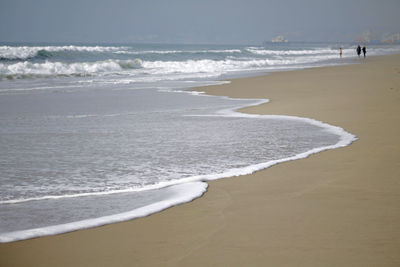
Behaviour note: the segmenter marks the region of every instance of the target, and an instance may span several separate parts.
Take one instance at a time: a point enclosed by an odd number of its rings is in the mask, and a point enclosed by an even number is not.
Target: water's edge
[[[270,100],[264,99],[254,99],[255,103],[244,106],[239,106],[233,109],[226,110],[222,110],[211,116],[234,117],[241,117],[265,119],[297,120],[323,128],[328,132],[339,136],[340,138],[336,144],[322,147],[315,148],[291,157],[269,161],[236,169],[232,169],[223,173],[195,176],[175,181],[167,182],[159,184],[147,190],[155,190],[168,187],[175,193],[171,196],[161,201],[123,213],[58,225],[12,232],[4,233],[0,235],[0,243],[10,242],[45,236],[65,233],[85,229],[147,216],[164,210],[177,205],[193,201],[193,200],[202,196],[207,190],[208,184],[204,182],[219,179],[247,175],[270,167],[279,163],[305,158],[313,154],[327,150],[348,146],[358,138],[354,135],[347,132],[342,128],[319,121],[313,119],[293,116],[245,114],[237,111],[243,108],[267,103]],[[135,192],[139,190],[132,189],[121,192],[117,191],[112,193],[118,193]],[[196,94],[200,93],[192,91]],[[186,92],[191,93],[191,90]],[[222,97],[230,99],[229,97]]]

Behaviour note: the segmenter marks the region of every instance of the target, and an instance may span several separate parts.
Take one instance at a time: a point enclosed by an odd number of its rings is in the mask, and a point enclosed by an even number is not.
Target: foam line
[[[125,189],[99,192],[91,192],[58,196],[58,195],[33,198],[6,200],[0,201],[0,204],[14,204],[33,201],[68,198],[95,196],[108,195],[112,194],[141,192],[149,190],[154,190],[191,182],[206,181],[243,175],[247,175],[274,165],[279,163],[307,157],[310,155],[326,150],[333,149],[346,146],[357,140],[356,136],[347,132],[342,128],[319,121],[313,119],[293,116],[277,115],[269,115],[247,114],[239,112],[236,110],[246,107],[255,106],[269,102],[269,99],[254,99],[254,103],[240,106],[234,109],[230,109],[220,110],[217,114],[207,115],[187,115],[185,116],[213,117],[211,116],[226,117],[238,117],[264,119],[296,120],[308,123],[325,129],[328,132],[340,136],[339,141],[333,145],[317,148],[310,150],[292,157],[275,160],[240,168],[232,169],[222,173],[217,173],[205,175],[193,176],[177,180],[167,181],[161,182],[157,184],[134,188],[134,187]],[[244,99],[233,99],[239,101]],[[221,97],[224,98],[231,99],[228,97]],[[202,94],[204,96],[208,95]]]
[[[313,154],[332,149],[348,146],[358,138],[354,135],[347,132],[342,128],[319,121],[313,119],[293,116],[277,115],[268,115],[246,114],[236,111],[245,106],[240,106],[234,109],[221,110],[216,115],[189,115],[192,116],[210,116],[239,117],[268,119],[295,120],[304,122],[324,128],[326,131],[339,136],[339,140],[336,144],[315,148],[305,152],[290,157],[269,161],[240,168],[231,169],[224,172],[205,175],[194,176],[178,180],[162,182],[158,184],[140,188],[133,188],[104,192],[85,193],[73,195],[55,196],[49,196],[38,198],[3,201],[0,204],[7,204],[38,200],[64,198],[90,196],[143,191],[172,187],[176,193],[164,200],[144,207],[127,212],[114,215],[80,221],[59,225],[0,234],[0,242],[9,242],[37,237],[47,235],[57,234],[79,230],[132,219],[149,215],[179,204],[191,201],[199,197],[205,192],[208,185],[204,182],[218,179],[227,178],[251,174],[257,171],[268,168],[279,163],[305,158]],[[254,99],[254,103],[246,106],[254,106],[269,102],[269,99]]]
[[[173,193],[170,197],[163,200],[128,212],[107,216],[58,225],[12,232],[0,234],[0,243],[4,243],[9,242],[27,239],[43,236],[65,233],[88,228],[96,227],[108,224],[130,220],[135,218],[144,217],[154,213],[159,212],[176,205],[192,201],[196,198],[201,197],[206,192],[208,185],[202,182],[197,182],[195,183],[187,183],[175,186],[173,189]]]

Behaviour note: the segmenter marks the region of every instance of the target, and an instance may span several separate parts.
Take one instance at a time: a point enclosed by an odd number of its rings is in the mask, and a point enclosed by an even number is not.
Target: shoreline
[[[190,202],[203,196],[206,191],[208,186],[208,182],[220,179],[225,179],[252,174],[258,171],[264,170],[278,164],[286,162],[305,158],[323,151],[348,146],[358,138],[342,128],[308,118],[292,116],[248,114],[239,112],[239,109],[253,107],[268,103],[269,99],[238,99],[257,101],[248,105],[241,105],[233,108],[218,110],[214,116],[229,117],[237,118],[244,117],[251,119],[276,119],[284,121],[299,121],[307,124],[316,126],[329,133],[336,135],[339,139],[336,143],[310,149],[292,156],[276,159],[271,159],[267,161],[228,170],[224,172],[207,174],[189,177],[175,182],[166,183],[144,191],[169,189],[177,191],[173,197],[163,199],[145,206],[121,213],[117,213],[112,215],[102,216],[77,221],[23,230],[12,231],[0,234],[0,243],[7,243],[73,232],[136,219],[154,214],[175,206]],[[28,200],[4,202],[7,204],[11,204],[38,200],[42,199],[28,199]],[[82,194],[82,196],[93,195],[98,195],[121,194],[117,192],[105,193]],[[72,198],[77,196],[72,195],[65,197],[54,197],[42,198],[44,200],[51,199]],[[178,188],[187,186],[184,190]],[[120,193],[128,193],[128,189],[126,191]],[[205,96],[213,96],[208,94]]]
[[[399,264],[400,260],[395,252],[399,249],[399,202],[397,177],[400,169],[398,165],[399,153],[395,138],[398,133],[399,99],[400,55],[369,58],[356,65],[333,66],[284,72],[275,72],[270,75],[236,79],[231,83],[197,89],[213,95],[227,95],[234,98],[269,98],[270,103],[244,108],[239,111],[254,114],[271,114],[296,116],[310,118],[341,127],[361,139],[347,148],[331,150],[300,160],[286,162],[247,176],[206,182],[210,185],[208,192],[202,197],[190,203],[180,205],[148,217],[87,230],[11,243],[0,244],[1,261],[10,264],[22,264],[21,254],[27,255],[26,260],[36,266],[79,264],[86,265],[88,258],[95,265],[127,265],[137,262],[139,266],[166,265],[240,265],[249,264],[264,265],[268,263],[276,265],[337,265],[358,266],[374,263],[387,266]],[[391,157],[380,158],[378,164],[371,161],[375,154],[368,149],[385,155],[391,151]],[[376,136],[385,137],[387,133],[392,133],[388,139],[375,140]],[[379,176],[382,172],[388,174],[389,178],[382,181]],[[379,244],[386,246],[375,253]],[[107,247],[107,242],[114,244],[113,248]],[[159,251],[158,256],[152,255],[152,251]],[[362,176],[367,176],[367,185]],[[78,242],[78,247],[69,246]],[[43,253],[34,254],[38,250]]]

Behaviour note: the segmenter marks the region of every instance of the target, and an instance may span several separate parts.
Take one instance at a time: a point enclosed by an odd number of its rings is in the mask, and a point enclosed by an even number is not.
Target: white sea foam
[[[241,49],[223,49],[219,50],[216,49],[212,50],[154,50],[134,51],[126,51],[128,50],[122,51],[116,51],[112,53],[119,54],[137,55],[154,54],[185,54],[183,53],[190,54],[198,54],[205,53],[203,54],[216,53],[241,53]]]
[[[367,55],[383,55],[396,53],[400,53],[400,45],[395,45],[397,46],[383,47],[377,48],[373,48],[371,49],[367,47]],[[354,53],[354,50],[351,51]]]
[[[193,183],[188,183],[177,185],[171,188],[171,195],[167,198],[163,200],[131,211],[113,215],[63,224],[38,228],[5,233],[0,233],[0,243],[10,242],[42,236],[51,235],[69,232],[118,222],[130,220],[135,218],[144,217],[149,215],[166,209],[179,204],[189,202],[201,196],[206,192],[208,185],[202,182],[197,182]]]
[[[87,52],[104,52],[123,51],[127,47],[103,46],[81,46],[69,45],[67,46],[0,46],[0,58],[13,60],[18,59],[23,60],[31,58],[37,56],[39,51],[57,52],[62,51]]]
[[[0,89],[0,92],[1,94],[6,93],[18,92],[25,91],[31,91],[38,90],[36,91],[43,90],[48,90],[61,89],[74,88],[81,87],[83,86],[75,85],[63,85],[61,86],[40,86],[36,87],[18,88],[14,88]]]
[[[338,59],[338,51],[331,49],[299,50],[269,50],[253,47],[249,47],[246,49],[254,54],[267,55],[266,57],[262,58],[239,55],[235,56],[228,56],[220,60],[213,59],[168,60],[157,60],[129,59],[123,60],[111,59],[102,61],[88,62],[76,62],[70,63],[53,61],[39,62],[26,61],[14,63],[0,63],[0,79],[27,78],[31,77],[44,76],[74,75],[75,76],[100,76],[106,74],[127,74],[132,82],[141,82],[141,79],[148,81],[150,77],[152,81],[173,79],[172,80],[191,78],[206,78],[215,77],[231,72],[252,71],[269,70],[272,68],[303,68],[310,64],[322,61]],[[120,47],[81,47],[70,46],[66,47],[52,47],[53,50],[67,49],[103,51],[113,50]],[[172,50],[170,51],[144,51],[118,50],[114,53],[130,53],[134,54],[149,53],[186,53],[187,51]],[[234,49],[228,49],[226,50],[204,50],[203,52],[213,52],[236,53],[241,51]],[[347,57],[354,56],[352,49],[345,49],[342,57]],[[131,83],[124,79],[118,79],[115,83]],[[26,54],[36,50],[32,47],[28,47]],[[178,77],[183,74],[190,74],[196,76],[182,77]],[[25,47],[17,47],[23,51]],[[370,53],[375,54],[373,49]],[[190,51],[194,53],[200,51]],[[156,75],[165,75],[159,77]],[[131,76],[135,76],[133,80]]]
[[[339,51],[339,46],[335,48],[317,48],[313,49],[293,50],[276,50],[266,49],[263,47],[247,47],[246,51],[256,55],[271,56],[302,56],[306,55],[313,56],[326,56],[326,59],[330,59],[332,55],[337,56]],[[377,47],[373,46],[367,48],[367,53],[370,55],[380,55],[396,53],[400,53],[400,46],[383,46]],[[355,47],[351,47],[349,48],[343,48],[343,57],[355,57]],[[314,58],[317,60],[319,58]]]
[[[200,196],[205,192],[207,185],[202,182],[213,180],[251,174],[258,171],[280,163],[305,158],[316,153],[327,150],[347,146],[357,139],[355,136],[347,132],[342,128],[325,123],[312,119],[292,116],[244,114],[236,111],[245,106],[240,106],[234,109],[220,110],[216,115],[190,115],[193,116],[212,116],[235,117],[240,117],[264,119],[295,120],[305,122],[323,128],[328,132],[340,136],[339,140],[336,144],[315,148],[305,152],[290,157],[279,159],[269,161],[240,168],[231,169],[221,173],[194,176],[178,180],[166,181],[156,184],[143,187],[131,188],[109,191],[56,196],[46,196],[35,198],[8,200],[0,202],[0,204],[9,204],[40,200],[83,197],[135,192],[160,189],[173,186],[176,190],[174,194],[166,200],[149,205],[132,211],[114,215],[59,225],[6,233],[0,234],[0,242],[8,242],[36,237],[40,236],[56,234],[78,230],[131,219],[149,215],[178,204],[190,201]],[[256,99],[251,106],[263,104],[269,101],[265,99]]]
[[[318,48],[310,50],[272,50],[266,49],[259,47],[249,47],[245,49],[253,54],[262,55],[306,55],[327,54],[338,54],[337,49],[322,48]]]
[[[305,67],[310,63],[332,58],[337,58],[337,54],[314,54],[310,53],[299,54],[277,54],[267,58],[241,58],[232,56],[223,60],[202,59],[198,60],[173,61],[117,60],[111,60],[92,62],[71,63],[57,62],[46,62],[42,63],[24,62],[5,64],[0,64],[0,75],[24,75],[28,74],[37,75],[96,75],[94,79],[83,81],[90,84],[102,83],[117,84],[129,84],[138,82],[173,81],[177,79],[204,78],[213,78],[221,74],[231,71],[298,68]],[[50,195],[33,198],[3,200],[0,204],[9,204],[45,200],[68,198],[73,198],[135,192],[159,189],[167,187],[176,186],[178,191],[185,188],[175,197],[171,197],[168,201],[144,207],[131,212],[66,224],[22,231],[0,234],[0,242],[7,242],[39,236],[61,233],[135,218],[156,212],[177,204],[189,201],[200,196],[203,192],[200,185],[207,186],[200,182],[249,174],[282,162],[304,158],[324,150],[333,149],[345,146],[356,140],[354,135],[347,133],[344,129],[311,119],[288,116],[253,115],[240,113],[235,110],[242,107],[232,110],[221,110],[217,114],[208,116],[239,117],[288,120],[297,120],[321,127],[327,131],[341,137],[336,144],[313,149],[291,157],[269,161],[240,168],[231,169],[217,173],[194,176],[178,180],[167,181],[143,187],[132,187],[119,190],[106,190],[99,192],[92,192],[64,195]],[[111,47],[106,51],[103,47],[99,47],[98,52],[102,51],[119,53],[130,52],[119,47],[115,51]],[[92,116],[100,116],[95,114],[80,114],[68,117],[72,119],[82,119]],[[96,74],[113,73],[123,73],[128,75],[102,76]],[[267,100],[254,100],[254,106],[267,102]],[[257,51],[268,50],[260,48],[249,48]],[[105,116],[118,116],[122,114],[110,114]],[[232,52],[225,51],[220,53],[236,53],[233,49]],[[170,91],[167,87],[159,89]],[[36,87],[42,89],[48,89],[45,87]],[[138,72],[142,76],[135,76]],[[181,192],[185,196],[180,198]],[[176,53],[172,50],[167,52]],[[83,46],[78,49],[85,49]],[[90,47],[94,50],[98,48]],[[349,53],[354,51],[349,49]]]
[[[142,63],[140,60],[107,60],[105,61],[91,62],[73,63],[53,62],[47,61],[43,63],[35,63],[27,61],[15,63],[16,64],[4,64],[0,63],[0,75],[15,75],[13,76],[23,75],[84,75],[109,72],[109,73],[120,72],[126,69],[131,69],[140,68]]]
[[[35,63],[27,61],[10,64],[4,64],[0,63],[0,76],[16,78],[29,76],[79,75],[77,76],[98,75],[108,73],[123,73],[128,74],[127,71],[131,70],[131,74],[134,74],[132,70],[142,69],[141,74],[150,74],[155,75],[164,74],[172,74],[175,76],[165,77],[160,77],[161,80],[175,79],[181,74],[196,74],[196,77],[215,77],[229,71],[238,71],[251,68],[259,68],[265,66],[284,64],[284,65],[293,63],[293,60],[251,60],[247,61],[223,60],[206,60],[168,61],[143,61],[139,59],[133,60],[110,60],[95,62],[69,63],[57,62],[52,62],[48,61],[43,63]],[[147,79],[143,76],[137,79]],[[154,75],[151,79],[157,79]]]
[[[264,119],[294,120],[300,121],[323,128],[328,132],[336,135],[340,137],[337,143],[332,145],[315,148],[291,157],[279,159],[257,164],[251,165],[243,168],[231,169],[226,172],[217,174],[213,174],[205,176],[191,177],[191,179],[205,181],[251,174],[257,171],[268,168],[274,165],[285,162],[305,158],[313,154],[328,150],[347,146],[358,139],[356,136],[347,132],[342,127],[335,126],[316,120],[302,117],[281,115],[268,115],[248,114],[237,112],[238,109],[249,106],[250,105],[238,107],[234,110],[228,109],[219,111],[218,114],[212,115],[197,115],[200,116],[213,116],[236,117],[240,117]],[[257,100],[252,106],[268,103],[270,100]]]
[[[81,76],[94,75],[105,73],[125,73],[129,70],[131,74],[135,74],[131,71],[141,69],[141,73],[154,75],[161,74],[172,74],[176,75],[183,74],[198,74],[200,78],[206,74],[208,74],[204,77],[214,77],[227,72],[236,71],[254,70],[266,68],[273,66],[289,66],[295,64],[305,64],[336,57],[336,55],[328,56],[306,56],[290,58],[276,59],[250,59],[244,60],[241,58],[229,58],[225,60],[213,60],[209,59],[178,61],[144,61],[139,59],[129,60],[111,60],[92,62],[78,62],[74,63],[54,62],[47,61],[43,63],[34,63],[29,61],[19,62],[12,64],[6,64],[0,63],[0,75],[15,77],[30,75],[44,76],[53,75],[77,75]],[[168,77],[162,77],[162,79],[168,79]],[[158,77],[150,77],[154,79]]]
[[[309,59],[303,59],[305,60],[297,59],[262,59],[244,60],[246,61],[229,59],[223,60],[213,60],[205,59],[203,60],[172,61],[143,61],[143,67],[150,70],[155,74],[160,73],[164,74],[171,73],[215,73],[217,72],[222,74],[223,73],[231,71],[238,71],[261,68],[266,67],[278,65],[287,65],[294,64],[298,62],[309,62]]]
[[[324,147],[316,148],[292,157],[270,161],[263,163],[252,165],[242,168],[232,169],[226,172],[206,175],[194,176],[177,180],[165,181],[156,184],[144,186],[127,188],[126,189],[97,192],[91,192],[66,195],[53,195],[31,198],[7,200],[0,201],[0,204],[13,204],[32,201],[67,198],[107,195],[111,194],[139,192],[164,188],[167,187],[184,183],[212,180],[230,177],[250,174],[256,171],[267,168],[278,163],[303,158],[315,153],[326,150],[347,146],[357,139],[355,136],[347,132],[342,128],[325,123],[312,119],[294,116],[276,115],[266,115],[248,114],[237,112],[238,109],[246,107],[259,105],[270,102],[266,99],[255,99],[253,104],[244,106],[240,106],[233,110],[231,109],[221,110],[215,114],[211,115],[186,115],[189,116],[198,116],[203,117],[207,116],[230,117],[238,117],[264,119],[268,119],[291,120],[300,121],[323,128],[330,133],[340,136],[340,140],[336,144]],[[81,118],[98,115],[88,114],[90,115],[78,115],[72,117],[74,118]],[[109,116],[117,116],[122,114],[112,114]],[[207,96],[202,93],[197,93],[195,94]],[[233,99],[239,101],[244,99]]]

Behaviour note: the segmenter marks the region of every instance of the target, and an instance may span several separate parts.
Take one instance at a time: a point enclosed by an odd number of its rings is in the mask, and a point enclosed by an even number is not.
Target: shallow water
[[[220,97],[202,96],[179,92],[160,92],[156,90],[100,90],[14,95],[3,96],[0,111],[1,184],[2,188],[0,211],[1,216],[0,231],[5,232],[56,225],[125,212],[160,201],[168,195],[170,188],[140,192],[148,189],[165,187],[187,181],[204,180],[208,177],[268,161],[291,157],[311,149],[335,144],[340,136],[328,132],[323,128],[298,120],[284,120],[277,118],[257,118],[226,112],[240,106],[253,104],[260,101],[250,100],[234,100]],[[223,109],[226,113],[217,113]]]
[[[74,47],[46,47],[52,54],[42,58],[44,53],[32,47],[13,51],[19,57],[2,59],[3,71],[18,71],[0,82],[0,242],[4,242],[75,230],[144,216],[199,197],[205,192],[207,185],[204,181],[251,173],[280,162],[304,157],[322,150],[348,145],[355,138],[341,129],[308,119],[282,116],[247,115],[235,112],[237,108],[261,103],[267,100],[243,100],[203,95],[183,90],[187,87],[223,83],[212,79],[221,75],[231,75],[232,65],[237,67],[235,75],[268,69],[299,68],[308,64],[335,64],[328,60],[334,49],[322,49],[314,47],[225,47],[221,48],[195,47],[152,47],[133,48],[119,47]],[[108,65],[117,60],[128,60],[126,55],[143,57],[140,68],[134,65],[112,68]],[[83,73],[64,73],[67,66]],[[268,60],[281,60],[278,66],[268,65]],[[252,55],[251,59],[233,59],[233,57]],[[43,67],[50,68],[54,73],[44,74]],[[106,60],[101,69],[96,65],[100,60]],[[60,59],[65,59],[58,69],[54,67]],[[87,72],[81,66],[93,68],[94,72]],[[328,63],[322,63],[319,58],[324,56]],[[259,60],[264,60],[266,65],[259,65]],[[153,63],[146,66],[146,60]]]

